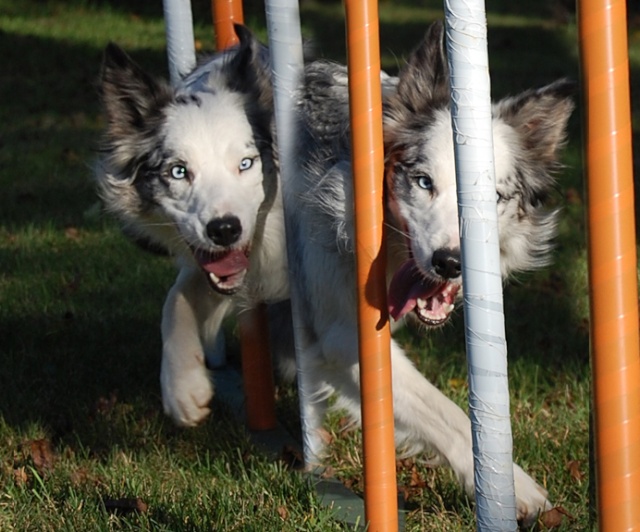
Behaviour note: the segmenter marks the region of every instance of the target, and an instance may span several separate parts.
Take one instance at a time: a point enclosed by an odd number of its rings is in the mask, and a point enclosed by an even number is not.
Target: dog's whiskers
[[[390,222],[384,222],[384,225],[390,229],[407,238],[410,239],[410,235],[406,232],[389,223]]]

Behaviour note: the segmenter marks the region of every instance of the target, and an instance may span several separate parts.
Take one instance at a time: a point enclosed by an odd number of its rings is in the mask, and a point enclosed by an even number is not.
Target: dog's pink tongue
[[[249,265],[249,261],[245,253],[241,250],[231,251],[221,256],[205,252],[199,250],[195,252],[195,257],[201,267],[207,272],[212,273],[218,277],[226,277],[240,272],[247,269]]]
[[[394,275],[390,284],[388,297],[389,313],[396,321],[415,308],[418,298],[427,299],[437,293],[442,285],[441,283],[435,283],[424,278],[413,259],[409,259],[402,265]]]

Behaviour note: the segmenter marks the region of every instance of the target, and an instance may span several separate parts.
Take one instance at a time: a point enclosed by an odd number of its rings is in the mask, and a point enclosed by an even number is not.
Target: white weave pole
[[[163,0],[163,6],[167,46],[168,66],[171,84],[174,88],[179,85],[183,78],[195,68],[196,64],[195,46],[191,6],[190,0]],[[226,349],[224,331],[221,329],[213,344],[205,347],[205,355],[208,363],[213,367],[223,367],[226,362]]]
[[[163,5],[170,79],[172,85],[176,86],[186,74],[190,72],[196,65],[195,47],[191,6],[190,0],[163,0]]]
[[[509,531],[517,529],[507,371],[507,354],[505,334],[498,232],[489,71],[488,64],[486,17],[483,0],[445,0],[446,38],[451,80],[451,107],[459,206],[467,356],[469,372],[469,406],[472,430],[475,478],[477,529],[481,531]]]
[[[296,97],[303,70],[303,51],[298,0],[266,0],[265,5],[273,81],[278,153],[281,184],[283,190],[287,190],[287,183],[299,176],[300,168],[295,154],[296,130]],[[290,296],[291,300],[296,352],[297,378],[302,432],[304,461],[306,469],[312,469],[321,463],[320,454],[323,445],[318,433],[321,427],[312,423],[320,417],[312,414],[314,407],[314,391],[309,378],[311,370],[308,366],[309,357],[300,356],[308,344],[306,330],[300,319],[303,311],[300,307],[297,292],[293,237],[296,228],[286,225],[287,251],[289,256]],[[296,198],[283,194],[285,220],[289,219],[285,212],[298,208],[295,204]]]

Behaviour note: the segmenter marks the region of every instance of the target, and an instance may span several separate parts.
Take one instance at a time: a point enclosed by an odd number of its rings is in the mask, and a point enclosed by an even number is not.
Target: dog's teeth
[[[424,299],[418,298],[417,301],[417,305],[419,309],[423,309],[426,308],[426,302]]]
[[[211,280],[214,284],[218,284],[220,281],[220,279],[214,274],[210,272],[209,271],[209,276]]]
[[[452,312],[454,310],[455,306],[454,304],[449,304],[444,307],[446,313],[448,314]]]

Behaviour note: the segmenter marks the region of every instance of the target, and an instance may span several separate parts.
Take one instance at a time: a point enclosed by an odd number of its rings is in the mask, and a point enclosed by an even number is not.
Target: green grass
[[[144,66],[158,74],[166,74],[161,2],[93,0],[0,0],[0,185],[0,415],[0,531],[83,530],[346,530],[321,504],[303,477],[260,453],[221,402],[214,403],[212,419],[197,429],[179,430],[163,415],[159,396],[160,316],[162,302],[175,274],[169,260],[142,252],[124,238],[113,220],[100,214],[91,178],[91,166],[102,125],[94,86],[103,47],[111,40],[120,43]],[[520,277],[505,292],[515,459],[549,489],[552,500],[569,513],[560,530],[593,530],[589,507],[589,398],[588,313],[579,112],[571,121],[570,139],[555,201],[564,209],[554,266],[545,271]],[[497,97],[566,76],[578,78],[576,22],[558,13],[559,2],[490,2],[489,31],[493,90]],[[398,462],[399,487],[406,498],[407,530],[474,530],[473,507],[448,472],[416,459]],[[399,338],[421,370],[460,405],[466,406],[466,366],[461,315],[452,326],[425,336],[418,331],[403,331]],[[393,72],[442,10],[438,1],[390,0],[380,2],[383,66]],[[344,60],[344,29],[340,2],[307,1],[303,9],[304,35],[314,40],[317,55]],[[362,487],[359,431],[343,431],[338,413],[327,426],[332,439],[330,462],[337,476],[357,492]],[[203,51],[213,47],[208,0],[193,1],[198,41]],[[640,31],[630,28],[632,87],[635,95],[640,65]],[[244,2],[250,25],[265,37],[261,1]],[[283,418],[296,419],[295,393],[284,389],[278,409]],[[138,498],[144,504],[128,511],[109,501],[120,499],[134,507]],[[634,99],[634,125],[640,121],[639,97]]]

